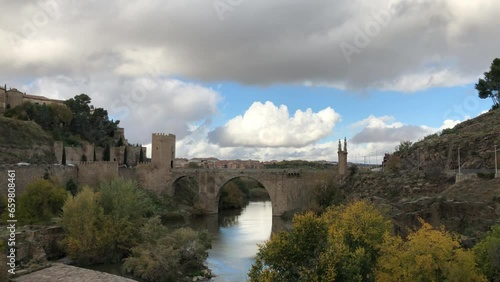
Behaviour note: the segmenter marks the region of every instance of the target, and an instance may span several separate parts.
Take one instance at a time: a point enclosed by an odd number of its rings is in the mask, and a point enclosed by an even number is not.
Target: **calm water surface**
[[[270,201],[264,202],[250,202],[244,209],[237,211],[222,211],[218,215],[208,216],[196,219],[192,223],[194,228],[207,228],[214,236],[212,243],[212,248],[209,252],[209,256],[206,263],[216,276],[212,281],[237,282],[246,281],[248,272],[253,262],[258,249],[257,244],[262,243],[270,238],[272,230],[280,229],[283,224],[280,218],[272,216],[272,205]]]
[[[189,225],[195,229],[207,229],[213,235],[212,248],[209,252],[209,256],[207,260],[207,265],[217,277],[213,277],[212,281],[235,282],[242,282],[247,280],[247,274],[254,261],[254,258],[258,250],[257,244],[262,243],[269,239],[272,232],[276,232],[285,228],[285,223],[281,218],[272,216],[272,205],[270,201],[263,202],[250,202],[246,207],[241,210],[223,211],[216,215],[205,216],[193,219]],[[91,269],[106,272],[131,278],[121,268],[121,263],[87,267]]]

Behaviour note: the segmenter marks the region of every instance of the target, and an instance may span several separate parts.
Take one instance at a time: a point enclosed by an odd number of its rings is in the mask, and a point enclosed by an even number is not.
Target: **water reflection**
[[[270,238],[272,230],[281,228],[273,228],[273,225],[280,226],[284,226],[281,218],[272,216],[272,206],[270,201],[264,202],[251,202],[243,209],[239,211],[224,211],[216,215],[199,218],[193,221],[193,227],[198,228],[207,228],[213,235],[212,248],[209,252],[208,265],[217,276],[214,281],[236,282],[246,281],[247,277],[247,273],[253,262],[258,249],[257,244],[262,243]]]

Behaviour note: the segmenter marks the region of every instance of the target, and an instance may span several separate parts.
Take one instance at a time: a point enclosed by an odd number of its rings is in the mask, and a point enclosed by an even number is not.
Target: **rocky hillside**
[[[463,122],[450,129],[445,130],[440,134],[431,135],[416,143],[406,152],[403,152],[402,161],[407,167],[416,169],[419,163],[421,169],[426,170],[436,168],[449,169],[454,170],[458,168],[458,148],[460,148],[461,164],[462,169],[494,169],[494,144],[500,145],[500,109],[491,111],[469,120]]]
[[[452,129],[446,130],[442,133],[429,136],[403,151],[399,152],[401,159],[401,169],[390,172],[359,172],[348,177],[342,188],[347,199],[368,199],[375,203],[392,218],[397,232],[404,234],[419,224],[418,218],[422,218],[436,227],[443,225],[448,229],[465,236],[465,243],[471,245],[494,224],[500,224],[500,178],[490,179],[495,175],[490,173],[494,167],[494,144],[500,144],[500,110],[495,110],[459,124]],[[454,170],[458,168],[457,155],[458,146],[461,153],[461,168],[466,172],[477,172],[480,177],[456,183]],[[489,173],[478,171],[483,169]]]

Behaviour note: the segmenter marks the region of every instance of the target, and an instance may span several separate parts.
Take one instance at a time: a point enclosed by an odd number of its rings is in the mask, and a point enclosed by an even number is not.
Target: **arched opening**
[[[198,187],[198,182],[195,177],[187,176],[183,176],[174,181],[173,186],[173,199],[176,205],[189,210],[194,214],[197,208],[196,206],[198,202],[199,198]]]
[[[262,183],[250,177],[241,176],[233,178],[224,183],[218,193],[217,201],[218,201],[218,211],[227,210],[242,209],[251,202],[259,202],[270,201],[270,195]]]

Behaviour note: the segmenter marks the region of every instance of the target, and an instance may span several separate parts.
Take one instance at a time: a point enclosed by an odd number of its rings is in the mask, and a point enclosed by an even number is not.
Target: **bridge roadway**
[[[199,199],[197,205],[200,209],[209,214],[214,214],[218,212],[218,205],[220,194],[220,189],[228,182],[233,179],[240,177],[246,177],[251,178],[261,183],[265,188],[270,196],[273,208],[273,215],[280,216],[287,212],[291,212],[307,208],[314,204],[314,200],[315,190],[318,186],[326,184],[327,180],[336,176],[336,171],[331,169],[221,169],[196,169],[174,168],[171,172],[167,186],[167,190],[170,195],[174,195],[174,183],[184,177],[191,177],[197,180],[198,186]]]

